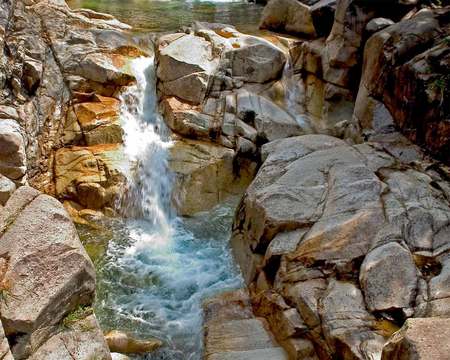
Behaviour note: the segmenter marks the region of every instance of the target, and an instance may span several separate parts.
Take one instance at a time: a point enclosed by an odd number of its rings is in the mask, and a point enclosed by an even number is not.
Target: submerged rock
[[[157,349],[162,346],[162,342],[160,340],[156,339],[139,340],[131,337],[125,333],[117,330],[113,330],[106,334],[105,337],[107,343],[110,351],[115,352],[127,354],[138,354],[151,352]]]

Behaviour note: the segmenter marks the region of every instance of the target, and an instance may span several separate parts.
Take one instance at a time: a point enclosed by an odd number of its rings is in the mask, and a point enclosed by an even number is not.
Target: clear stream
[[[126,217],[107,224],[107,229],[97,230],[79,228],[80,236],[97,266],[97,296],[95,311],[103,330],[118,329],[128,332],[139,338],[156,337],[164,341],[164,348],[136,359],[201,360],[202,342],[202,301],[207,297],[223,290],[238,288],[242,285],[242,279],[233,261],[228,244],[233,214],[238,198],[213,210],[191,218],[176,217],[171,205],[173,200],[172,187],[173,177],[167,166],[168,150],[171,144],[166,134],[164,123],[157,111],[153,58],[142,58],[134,61],[133,68],[138,81],[122,98],[121,120],[125,131],[124,147],[128,160],[124,165],[124,172],[130,174],[128,194],[122,201],[122,212]],[[73,8],[81,7],[111,14],[131,25],[140,33],[175,31],[196,21],[220,22],[235,25],[243,32],[256,32],[262,7],[245,1],[194,1],[172,0],[161,1],[143,0],[68,0],[68,4]]]

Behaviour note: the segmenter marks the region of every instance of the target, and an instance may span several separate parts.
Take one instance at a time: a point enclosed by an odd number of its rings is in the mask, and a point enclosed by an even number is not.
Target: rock
[[[417,280],[416,267],[410,252],[397,243],[390,243],[372,250],[365,258],[360,271],[360,279],[361,287],[363,291],[368,310],[372,312],[379,311],[394,312],[397,310],[407,310],[412,307],[417,289]],[[402,284],[400,288],[398,284]]]
[[[31,188],[24,186],[15,191],[0,215],[0,253],[7,254],[8,260],[2,282],[7,297],[0,305],[2,321],[7,336],[16,336],[16,344],[12,349],[15,357],[22,358],[46,340],[53,326],[57,325],[65,315],[79,306],[92,303],[95,289],[95,273],[93,265],[79,241],[76,230],[63,206],[56,200]]]
[[[311,6],[310,11],[316,33],[320,37],[325,37],[329,35],[331,31],[334,21],[334,17],[336,9],[336,0],[320,0]]]
[[[13,120],[0,120],[0,173],[6,176],[12,180],[18,180],[24,176],[26,172],[26,160],[25,145],[19,124]]]
[[[165,116],[164,119],[171,130],[183,136],[198,139],[216,139],[220,131],[220,122],[217,122],[213,116],[207,115],[194,110],[189,106],[184,104],[173,97],[165,99],[161,102],[162,111]]]
[[[10,348],[8,340],[5,335],[3,328],[3,327],[0,322],[0,358],[4,359],[5,360],[14,360],[14,359],[10,350]]]
[[[366,31],[371,35],[388,27],[394,24],[394,23],[391,19],[381,18],[375,18],[371,20],[370,20],[366,26]]]
[[[264,144],[261,149],[262,164],[255,178],[244,195],[235,214],[231,243],[236,260],[240,266],[245,280],[252,292],[252,298],[255,312],[265,317],[292,356],[314,357],[314,353],[310,352],[312,341],[317,357],[326,359],[335,356],[346,359],[380,358],[384,343],[405,319],[414,316],[448,316],[450,309],[448,278],[448,251],[450,208],[448,204],[446,187],[438,185],[442,183],[445,170],[429,171],[438,164],[431,165],[408,141],[401,137],[391,137],[391,133],[380,137],[383,141],[350,146],[344,141],[326,135],[307,135],[278,140]],[[294,310],[298,313],[305,326],[298,326]]]
[[[193,35],[183,35],[176,38],[172,37],[167,45],[164,37],[160,40],[157,54],[158,60],[157,76],[161,82],[161,87],[166,95],[172,95],[196,104],[202,103],[205,95],[209,79],[217,65],[217,61],[213,60],[211,44],[201,37]]]
[[[181,194],[181,197],[178,211],[183,215],[191,215],[211,208],[231,195],[236,195],[241,193],[250,180],[252,170],[241,168],[241,174],[235,174],[233,170],[234,152],[233,150],[209,143],[189,140],[177,141],[171,149],[171,155],[169,161],[169,166],[175,174],[177,179],[177,183],[175,193]]]
[[[106,201],[106,192],[104,188],[100,184],[96,183],[82,183],[77,186],[77,190],[78,198],[81,204],[87,208],[92,209],[101,209],[105,205]]]
[[[85,318],[74,321],[69,327],[54,335],[36,350],[28,359],[33,360],[47,359],[50,360],[70,360],[74,359],[85,360],[95,359],[102,360],[111,360],[111,356],[100,328],[94,315],[90,315]]]
[[[270,0],[264,9],[262,16],[260,27],[262,29],[267,29],[290,33],[305,35],[313,38],[316,34],[311,15],[309,6],[306,5],[299,1],[293,0]]]
[[[43,66],[41,62],[36,61],[30,58],[29,58],[24,61],[23,66],[22,82],[25,88],[29,94],[34,94],[37,88],[39,87],[43,70]]]
[[[0,205],[4,206],[12,194],[16,189],[16,187],[15,183],[6,177],[0,174]]]
[[[355,112],[355,117],[362,120],[371,102],[368,98],[379,99],[391,115],[394,123],[409,139],[416,143],[424,146],[434,155],[444,161],[448,161],[447,150],[449,140],[447,122],[441,120],[448,118],[448,109],[443,105],[447,102],[445,93],[440,90],[439,84],[444,85],[450,53],[443,39],[445,32],[440,25],[446,11],[440,11],[423,10],[411,17],[388,27],[374,34],[367,42],[364,52],[363,73],[356,103]],[[413,41],[413,37],[417,37],[417,41]],[[392,88],[387,84],[395,84]]]
[[[162,341],[155,339],[141,340],[135,339],[122,332],[117,330],[113,330],[106,334],[105,338],[109,348],[113,352],[117,352],[127,354],[138,354],[151,352],[157,349],[162,346]]]
[[[236,45],[224,53],[224,57],[229,61],[231,73],[232,77],[237,78],[250,83],[265,83],[271,80],[275,80],[280,76],[286,62],[286,57],[280,49],[264,39],[250,36],[242,36],[236,44]]]
[[[91,183],[93,182],[98,183],[106,180],[104,172],[99,167],[98,161],[92,152],[85,148],[77,147],[71,148],[64,148],[57,151],[55,155],[56,192],[58,196],[63,196],[71,194],[76,194],[76,185],[84,182]]]
[[[303,133],[301,126],[297,123],[295,119],[281,108],[272,102],[261,96],[245,91],[238,92],[237,101],[237,114],[240,119],[249,125],[253,125],[257,132],[259,137],[266,141],[271,141],[288,137],[299,135]]]
[[[382,360],[398,360],[415,359],[420,360],[431,359],[442,360],[447,359],[450,348],[448,341],[449,323],[449,319],[431,318],[416,318],[414,319],[408,319],[402,328],[391,337],[383,349]]]
[[[333,281],[329,286],[321,304],[320,313],[323,323],[325,337],[328,343],[332,345],[340,358],[348,358],[361,359],[380,356],[385,341],[383,337],[371,331],[371,323],[374,319],[367,311],[364,304],[364,300],[360,290],[352,284],[337,281]]]
[[[123,131],[120,124],[119,117],[119,107],[120,103],[117,99],[100,96],[97,96],[98,102],[87,102],[74,105],[74,110],[77,121],[80,126],[87,145],[91,145],[115,143],[121,143],[122,139]]]
[[[205,348],[204,352],[206,360],[217,360],[222,359],[231,360],[235,359],[262,360],[284,360],[288,358],[284,350],[276,344],[271,334],[268,330],[268,326],[264,319],[260,318],[254,318],[251,308],[249,296],[247,292],[242,290],[220,294],[209,300],[205,303],[205,307],[207,316],[204,320],[204,340]]]
[[[111,353],[111,356],[112,360],[129,360],[131,359],[127,356],[123,354],[117,353]]]

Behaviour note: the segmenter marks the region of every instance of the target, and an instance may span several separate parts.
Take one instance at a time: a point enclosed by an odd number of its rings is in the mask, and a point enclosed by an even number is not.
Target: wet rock
[[[309,6],[300,1],[292,0],[271,0],[266,6],[263,12],[260,27],[263,29],[268,29],[291,33],[304,35],[312,37],[316,35],[315,29],[311,15]]]
[[[252,170],[241,168],[241,174],[234,174],[233,167],[234,151],[224,147],[205,142],[186,140],[181,141],[177,141],[171,149],[170,163],[170,167],[177,177],[176,193],[181,195],[179,207],[179,212],[184,215],[192,215],[200,211],[209,209],[230,196],[240,194],[250,180]]]
[[[380,311],[388,311],[386,312],[411,308],[415,297],[417,285],[417,270],[411,254],[409,251],[397,243],[390,243],[375,249],[368,253],[361,267],[360,274],[360,281],[362,290],[363,290],[367,307],[371,312]],[[398,284],[402,284],[400,288]]]
[[[113,330],[106,334],[105,338],[109,348],[113,352],[117,352],[127,354],[138,354],[151,352],[157,349],[162,346],[162,342],[156,339],[142,340],[135,339],[126,334],[122,332],[117,330]]]
[[[95,287],[95,273],[94,268],[78,238],[76,230],[67,213],[58,201],[29,187],[20,187],[12,196],[3,210],[0,219],[0,252],[6,254],[8,259],[2,282],[6,298],[0,305],[3,325],[7,336],[16,336],[16,345],[12,348],[15,358],[23,358],[46,340],[53,326],[59,323],[66,314],[80,305],[92,303]]]
[[[111,360],[111,356],[107,345],[100,328],[94,315],[90,315],[85,318],[76,320],[69,324],[68,327],[53,336],[37,349],[29,359],[34,360],[46,359],[51,360],[71,360],[75,359],[84,360],[96,359],[101,360]]]
[[[420,360],[431,359],[442,360],[447,359],[450,349],[448,341],[449,323],[449,319],[431,318],[417,318],[415,319],[408,319],[402,328],[391,337],[383,349],[382,360],[397,360],[416,359]]]
[[[82,183],[77,186],[77,192],[78,198],[81,204],[87,208],[92,209],[101,209],[105,205],[106,201],[106,192],[104,188],[100,184],[96,183]]]
[[[4,206],[12,194],[16,189],[16,187],[15,183],[6,177],[0,174],[0,205]]]

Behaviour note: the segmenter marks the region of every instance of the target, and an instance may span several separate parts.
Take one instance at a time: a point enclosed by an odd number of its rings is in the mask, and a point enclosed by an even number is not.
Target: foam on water
[[[138,82],[122,96],[122,120],[125,134],[124,139],[125,152],[130,161],[123,168],[128,171],[128,190],[122,200],[121,211],[126,218],[111,225],[112,237],[106,255],[98,267],[98,298],[95,310],[104,329],[119,329],[133,333],[140,337],[156,336],[165,342],[164,348],[155,353],[147,355],[146,359],[201,359],[202,331],[201,301],[218,291],[240,287],[242,280],[233,263],[228,246],[234,204],[225,205],[190,219],[178,218],[172,208],[172,187],[174,179],[168,167],[168,150],[172,144],[168,139],[163,121],[157,110],[153,58],[144,58],[134,61],[133,68]]]

